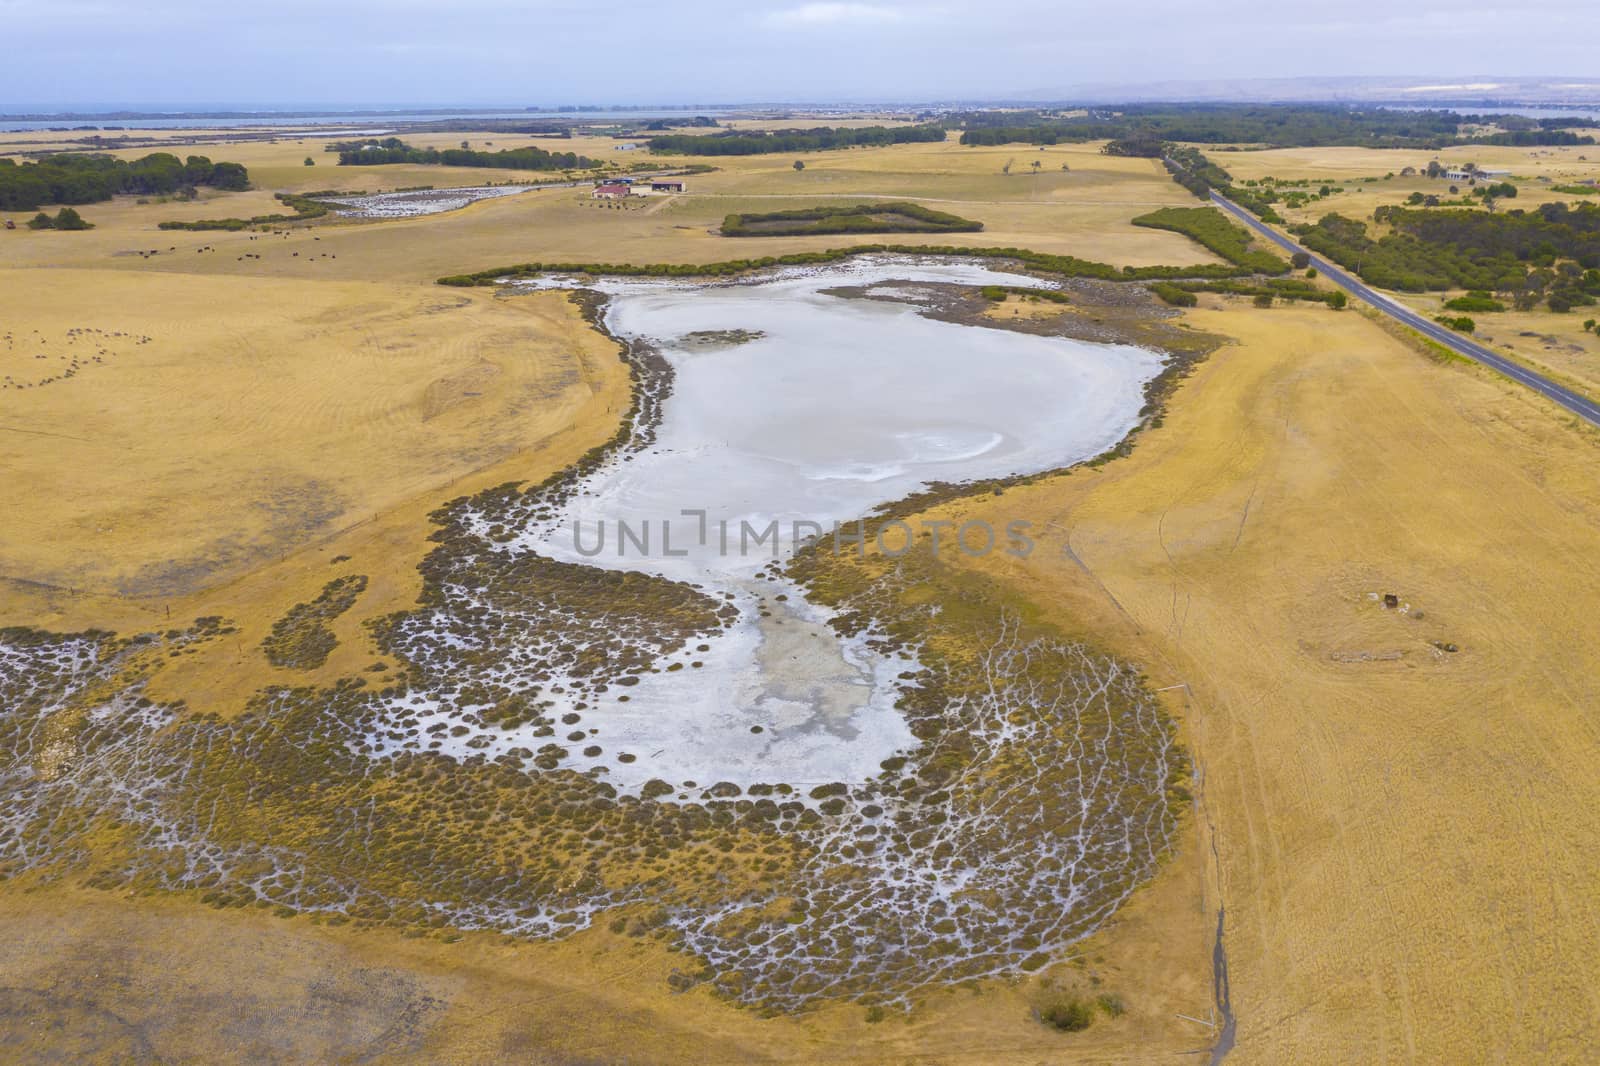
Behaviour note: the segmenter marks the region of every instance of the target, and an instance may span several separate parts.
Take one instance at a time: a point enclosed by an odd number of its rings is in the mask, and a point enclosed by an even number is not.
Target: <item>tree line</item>
[[[596,161],[572,152],[552,152],[533,146],[489,152],[462,148],[440,149],[416,147],[395,138],[337,143],[333,148],[338,154],[338,166],[359,166],[402,164],[436,164],[467,167],[546,171],[588,169],[600,166]]]
[[[941,142],[946,138],[946,129],[937,123],[903,127],[835,128],[831,127],[770,131],[733,131],[702,135],[668,135],[651,138],[647,143],[649,149],[657,154],[730,156],[819,151],[859,147],[875,147],[906,143]]]
[[[1270,223],[1280,223],[1284,220],[1270,205],[1277,197],[1269,190],[1248,189],[1235,186],[1231,175],[1194,147],[1166,144],[1162,162],[1175,182],[1187,189],[1199,199],[1209,201],[1209,192],[1214,189],[1219,193]]]
[[[101,154],[62,153],[19,164],[8,158],[0,158],[0,210],[34,210],[44,204],[85,204],[107,200],[118,194],[163,195],[202,185],[233,191],[249,188],[247,168],[232,162],[214,163],[204,156],[189,156],[185,161],[169,153],[154,153],[132,162]]]
[[[1461,144],[1558,145],[1594,143],[1593,138],[1534,124],[1517,116],[1461,115],[1446,111],[1413,111],[1329,105],[1165,105],[1128,105],[1112,110],[1090,110],[1087,114],[1064,117],[1045,112],[973,112],[955,116],[952,121],[964,128],[960,143],[968,145],[1023,143],[1042,145],[1104,140],[1144,143],[1159,141],[1211,144],[1263,144],[1276,147],[1348,146],[1438,148]],[[1492,122],[1509,131],[1474,140],[1459,135],[1465,124]]]
[[[1543,301],[1555,312],[1595,303],[1600,294],[1600,205],[1551,203],[1530,211],[1488,212],[1464,209],[1414,210],[1402,207],[1380,207],[1374,221],[1391,226],[1391,232],[1374,240],[1363,223],[1334,213],[1295,230],[1303,244],[1359,274],[1365,282],[1387,288],[1415,292],[1461,288],[1481,293],[1499,293],[1523,311]]]

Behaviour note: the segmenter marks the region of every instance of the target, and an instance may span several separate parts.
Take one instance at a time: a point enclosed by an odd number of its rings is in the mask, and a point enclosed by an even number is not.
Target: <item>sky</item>
[[[1600,11],[1594,0],[1539,0],[1518,6],[1477,0],[1264,4],[1256,0],[987,0],[983,3],[887,0],[509,0],[463,4],[429,0],[283,0],[246,6],[191,0],[0,0],[5,52],[0,67],[0,111],[288,106],[513,105],[966,100],[1048,95],[1074,86],[1220,79],[1371,75],[1460,79],[1469,75],[1580,76],[1595,69]]]

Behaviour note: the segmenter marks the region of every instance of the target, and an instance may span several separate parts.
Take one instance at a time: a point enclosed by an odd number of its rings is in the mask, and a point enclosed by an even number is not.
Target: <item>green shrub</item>
[[[1048,1003],[1039,1009],[1038,1016],[1043,1023],[1059,1031],[1068,1032],[1077,1032],[1085,1030],[1094,1022],[1094,1012],[1091,1005],[1075,997],[1062,997]]]
[[[71,231],[79,231],[92,229],[93,225],[84,220],[76,210],[70,207],[63,207],[53,218],[42,211],[38,213],[25,224],[32,230],[53,229]]]
[[[1473,291],[1463,296],[1452,299],[1444,303],[1444,309],[1463,312],[1500,312],[1505,310],[1504,305],[1490,297],[1487,292],[1479,291]]]
[[[1192,307],[1197,305],[1198,299],[1194,292],[1170,283],[1158,282],[1150,286],[1151,291],[1163,301],[1170,305],[1180,307]]]
[[[1475,331],[1475,321],[1469,317],[1438,316],[1435,321],[1455,331],[1469,334]]]
[[[70,207],[62,207],[54,220],[54,228],[60,230],[86,230],[92,228],[92,224],[85,221],[76,210]]]

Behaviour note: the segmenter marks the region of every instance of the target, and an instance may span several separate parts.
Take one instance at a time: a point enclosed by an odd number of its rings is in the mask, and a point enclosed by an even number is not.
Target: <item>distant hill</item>
[[[1030,90],[1018,94],[1016,100],[1084,103],[1158,101],[1277,102],[1343,101],[1369,103],[1414,103],[1421,106],[1555,106],[1600,107],[1600,80],[1593,77],[1524,78],[1469,75],[1457,77],[1320,77],[1263,79],[1181,80],[1123,84],[1096,83]]]

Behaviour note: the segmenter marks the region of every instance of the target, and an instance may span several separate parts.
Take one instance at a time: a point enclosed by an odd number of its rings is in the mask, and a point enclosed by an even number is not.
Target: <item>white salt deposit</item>
[[[525,528],[512,547],[586,565],[650,572],[697,585],[716,597],[731,592],[740,619],[702,650],[675,654],[625,694],[582,709],[588,739],[563,763],[577,769],[606,768],[606,780],[630,792],[654,777],[671,783],[810,784],[868,779],[883,760],[916,744],[895,706],[901,680],[915,662],[871,651],[862,640],[841,640],[826,626],[827,610],[806,602],[801,589],[758,573],[794,548],[794,532],[827,531],[935,481],[958,482],[1062,467],[1100,453],[1120,440],[1136,423],[1145,385],[1161,368],[1160,355],[1137,347],[1091,343],[936,321],[906,303],[827,294],[823,290],[896,281],[1040,286],[1038,280],[974,265],[879,259],[783,272],[755,282],[689,285],[669,282],[606,281],[608,326],[617,336],[650,341],[673,366],[676,376],[654,444],[589,476],[559,518]],[[542,745],[525,730],[480,730],[459,742],[436,730],[432,750],[488,754]],[[757,332],[758,339],[719,347],[704,343],[704,333]],[[754,545],[752,533],[777,520],[780,537]],[[996,529],[994,551],[1006,548],[1005,530]],[[415,717],[419,708],[395,708],[397,718]],[[585,743],[602,749],[597,756],[578,756]],[[547,694],[562,679],[540,679]]]

